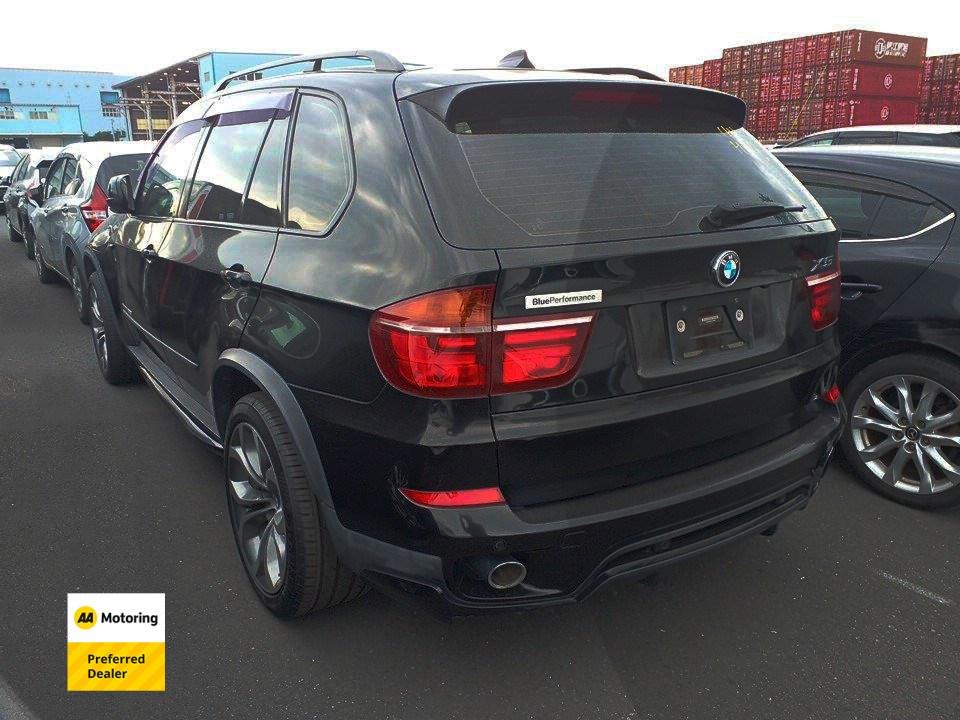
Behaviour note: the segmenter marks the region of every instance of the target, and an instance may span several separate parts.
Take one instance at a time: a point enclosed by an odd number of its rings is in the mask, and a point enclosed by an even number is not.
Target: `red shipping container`
[[[917,68],[860,64],[843,66],[839,71],[839,85],[834,95],[849,97],[878,96],[902,98],[917,98],[920,90],[921,69]]]
[[[927,40],[925,38],[860,30],[850,30],[843,33],[838,60],[842,62],[868,62],[922,67],[926,53]]]
[[[793,67],[795,54],[795,49],[798,39],[794,38],[792,39],[784,40],[783,59],[783,67],[785,70]]]
[[[822,120],[822,129],[830,129],[836,126],[836,119],[837,101],[832,99],[827,99],[824,104]]]
[[[825,65],[829,63],[831,55],[831,49],[832,35],[829,34],[817,35],[816,54],[816,63],[819,65]]]
[[[762,45],[751,45],[743,47],[742,66],[742,73],[744,76],[753,75],[760,71],[762,56]]]
[[[724,78],[734,76],[739,77],[742,70],[741,66],[742,60],[742,48],[737,47],[724,49],[722,53],[722,63],[723,67],[722,72]]]
[[[806,37],[806,47],[804,59],[804,63],[808,68],[817,64],[817,44],[818,36],[815,35]]]
[[[768,135],[771,133],[776,133],[778,125],[778,105],[760,105],[758,112],[758,125],[761,133]]]
[[[722,59],[707,60],[703,64],[703,86],[715,89],[719,89],[721,85],[722,71]]]
[[[732,95],[739,96],[741,92],[741,81],[738,75],[732,77],[725,74],[724,75],[721,81],[721,90],[724,92]]]
[[[793,71],[791,78],[790,99],[793,100],[797,100],[801,99],[803,92],[805,75],[805,71],[801,69],[797,69]]]
[[[949,81],[952,81],[958,79],[958,70],[960,70],[960,58],[956,55],[944,56],[944,78]]]
[[[842,114],[838,114],[837,125],[845,127],[863,125],[890,124],[912,124],[917,122],[919,102],[915,100],[874,98],[861,98],[844,101]]]

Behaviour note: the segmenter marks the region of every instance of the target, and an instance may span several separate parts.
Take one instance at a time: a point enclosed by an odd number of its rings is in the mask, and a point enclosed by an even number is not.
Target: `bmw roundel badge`
[[[717,256],[713,263],[712,267],[715,278],[718,284],[722,287],[729,287],[735,283],[739,277],[741,270],[741,265],[739,255],[734,251],[728,250]]]

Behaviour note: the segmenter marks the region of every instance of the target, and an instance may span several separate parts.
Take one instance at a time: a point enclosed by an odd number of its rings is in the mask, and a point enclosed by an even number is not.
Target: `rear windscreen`
[[[750,227],[806,221],[825,217],[820,207],[789,172],[742,127],[742,104],[730,97],[668,86],[604,83],[517,83],[465,90],[454,98],[441,118],[429,102],[402,103],[411,121],[411,140],[432,206],[445,237],[455,246],[487,248],[628,239],[700,232],[701,219],[718,204],[767,202],[808,206],[804,213],[786,213],[750,223]]]
[[[149,156],[145,153],[143,154],[117,155],[109,157],[103,160],[97,173],[96,184],[105,192],[111,178],[118,175],[129,175],[131,182],[135,187],[138,178]]]

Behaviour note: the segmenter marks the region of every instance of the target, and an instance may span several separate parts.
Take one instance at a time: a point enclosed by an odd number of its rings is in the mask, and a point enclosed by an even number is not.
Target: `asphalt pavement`
[[[391,718],[631,718],[960,718],[960,578],[957,571],[960,510],[923,512],[901,507],[873,494],[836,463],[809,508],[788,518],[776,536],[752,538],[667,570],[655,582],[618,584],[571,608],[444,621],[400,601],[373,592],[341,608],[296,621],[279,621],[260,605],[242,572],[229,527],[218,458],[194,440],[148,385],[108,386],[98,374],[88,328],[78,323],[67,284],[41,285],[20,244],[10,242],[0,223],[0,471],[0,717],[51,720],[134,718]],[[67,592],[165,592],[167,608],[167,691],[160,693],[67,693],[65,689],[66,598]]]

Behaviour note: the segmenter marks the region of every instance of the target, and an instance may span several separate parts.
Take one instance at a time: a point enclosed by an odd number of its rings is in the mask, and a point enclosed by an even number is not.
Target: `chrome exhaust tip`
[[[476,573],[493,589],[502,591],[511,589],[521,584],[525,578],[527,572],[525,566],[514,558],[503,558],[488,557],[475,560],[473,566]]]

